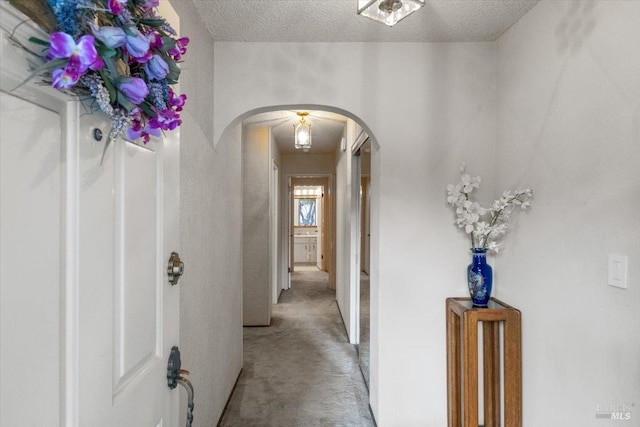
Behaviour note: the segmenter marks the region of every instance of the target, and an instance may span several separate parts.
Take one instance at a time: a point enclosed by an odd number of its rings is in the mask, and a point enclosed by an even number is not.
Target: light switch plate
[[[623,255],[613,254],[609,254],[608,271],[608,284],[611,286],[627,289],[627,256]]]

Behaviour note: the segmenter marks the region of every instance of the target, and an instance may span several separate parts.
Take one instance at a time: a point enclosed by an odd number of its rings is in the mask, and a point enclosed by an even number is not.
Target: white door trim
[[[0,42],[2,46],[0,53],[0,90],[10,95],[38,105],[59,114],[62,132],[60,136],[63,165],[61,172],[61,228],[60,313],[61,317],[60,332],[60,413],[59,426],[78,427],[78,333],[77,329],[78,307],[77,303],[78,287],[77,227],[78,199],[77,185],[78,179],[77,156],[79,103],[76,98],[64,94],[50,87],[37,84],[33,81],[16,89],[25,79],[25,70],[29,69],[27,58],[36,58],[17,48],[12,47],[8,35],[10,34],[21,43],[26,44],[30,36],[48,39],[48,36],[31,21],[26,21],[27,17],[5,2],[0,2]]]

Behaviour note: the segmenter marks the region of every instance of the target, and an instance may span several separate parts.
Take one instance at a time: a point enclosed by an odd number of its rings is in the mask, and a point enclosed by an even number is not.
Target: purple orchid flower
[[[176,40],[175,46],[167,52],[175,61],[179,61],[184,54],[185,54],[187,50],[186,48],[190,41],[189,37],[183,37]]]
[[[149,120],[149,127],[156,129],[168,130],[173,130],[179,126],[182,122],[180,119],[180,115],[170,109],[165,109],[157,112],[157,116]]]
[[[164,43],[163,42],[162,38],[158,33],[152,32],[153,33],[148,33],[147,36],[150,41],[150,48],[159,50],[162,49]]]
[[[126,6],[127,0],[108,0],[108,8],[111,13],[115,15],[120,15],[122,12],[125,6]]]
[[[104,66],[105,65],[103,60],[98,56],[96,60],[91,64],[89,68],[92,70],[99,70],[103,68]]]
[[[77,44],[70,35],[62,32],[56,32],[51,34],[50,41],[49,57],[68,59],[68,66],[77,70],[82,74],[90,68],[95,70],[99,69],[104,65],[101,60],[97,61],[99,59],[95,46],[95,40],[93,36],[87,35],[80,37]]]
[[[145,145],[150,141],[150,136],[161,137],[162,134],[160,129],[151,129],[148,124],[143,128],[140,123],[136,126],[132,125],[133,126],[127,129],[126,134],[128,140],[134,141],[142,137]]]
[[[158,54],[154,54],[150,60],[144,65],[144,69],[149,79],[161,80],[165,78],[169,72],[169,67],[165,60]]]
[[[144,0],[141,6],[142,6],[143,10],[149,10],[155,8],[157,8],[159,5],[159,0]]]
[[[76,85],[78,82],[81,74],[78,70],[70,67],[56,69],[52,71],[52,86],[57,89],[69,89]]]
[[[174,108],[174,110],[179,112],[182,111],[184,105],[185,105],[187,97],[185,93],[181,95],[176,97],[175,93],[170,87],[169,89],[169,106]]]
[[[147,86],[143,79],[134,77],[133,77],[123,79],[119,86],[120,91],[129,99],[132,103],[137,105],[143,102],[145,98],[149,93],[148,87]]]
[[[101,41],[104,45],[112,49],[114,49],[123,46],[127,41],[127,37],[124,31],[120,27],[110,26],[104,26],[100,27],[93,22],[89,22],[92,32],[97,39]]]
[[[161,137],[161,130],[152,128],[148,124],[144,125],[142,112],[140,108],[137,107],[132,110],[130,114],[131,119],[131,125],[126,131],[126,138],[132,141],[142,138],[145,145],[150,141],[150,136]]]

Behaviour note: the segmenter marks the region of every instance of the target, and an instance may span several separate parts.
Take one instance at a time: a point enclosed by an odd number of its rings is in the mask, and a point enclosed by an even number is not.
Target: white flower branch
[[[472,176],[466,173],[464,164],[460,167],[461,177],[459,184],[447,186],[447,203],[456,209],[456,225],[464,230],[470,237],[471,247],[486,249],[497,253],[500,249],[498,239],[506,233],[511,214],[516,207],[525,210],[529,208],[533,194],[531,188],[517,189],[513,191],[505,191],[501,197],[493,202],[490,208],[484,208],[477,202],[471,201],[469,196],[475,188],[479,188],[481,180],[480,176]]]

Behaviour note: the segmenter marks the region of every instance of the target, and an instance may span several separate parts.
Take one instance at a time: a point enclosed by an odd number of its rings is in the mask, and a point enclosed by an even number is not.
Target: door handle
[[[194,406],[194,391],[192,383],[185,377],[179,376],[176,380],[177,384],[179,384],[185,388],[187,392],[188,398],[188,403],[187,418],[186,427],[192,427]]]
[[[194,389],[192,383],[182,375],[188,375],[189,371],[181,369],[180,349],[175,345],[171,350],[168,363],[167,372],[168,385],[170,389],[175,389],[178,384],[184,387],[187,392],[188,405],[186,427],[191,427],[193,422],[194,402]]]

